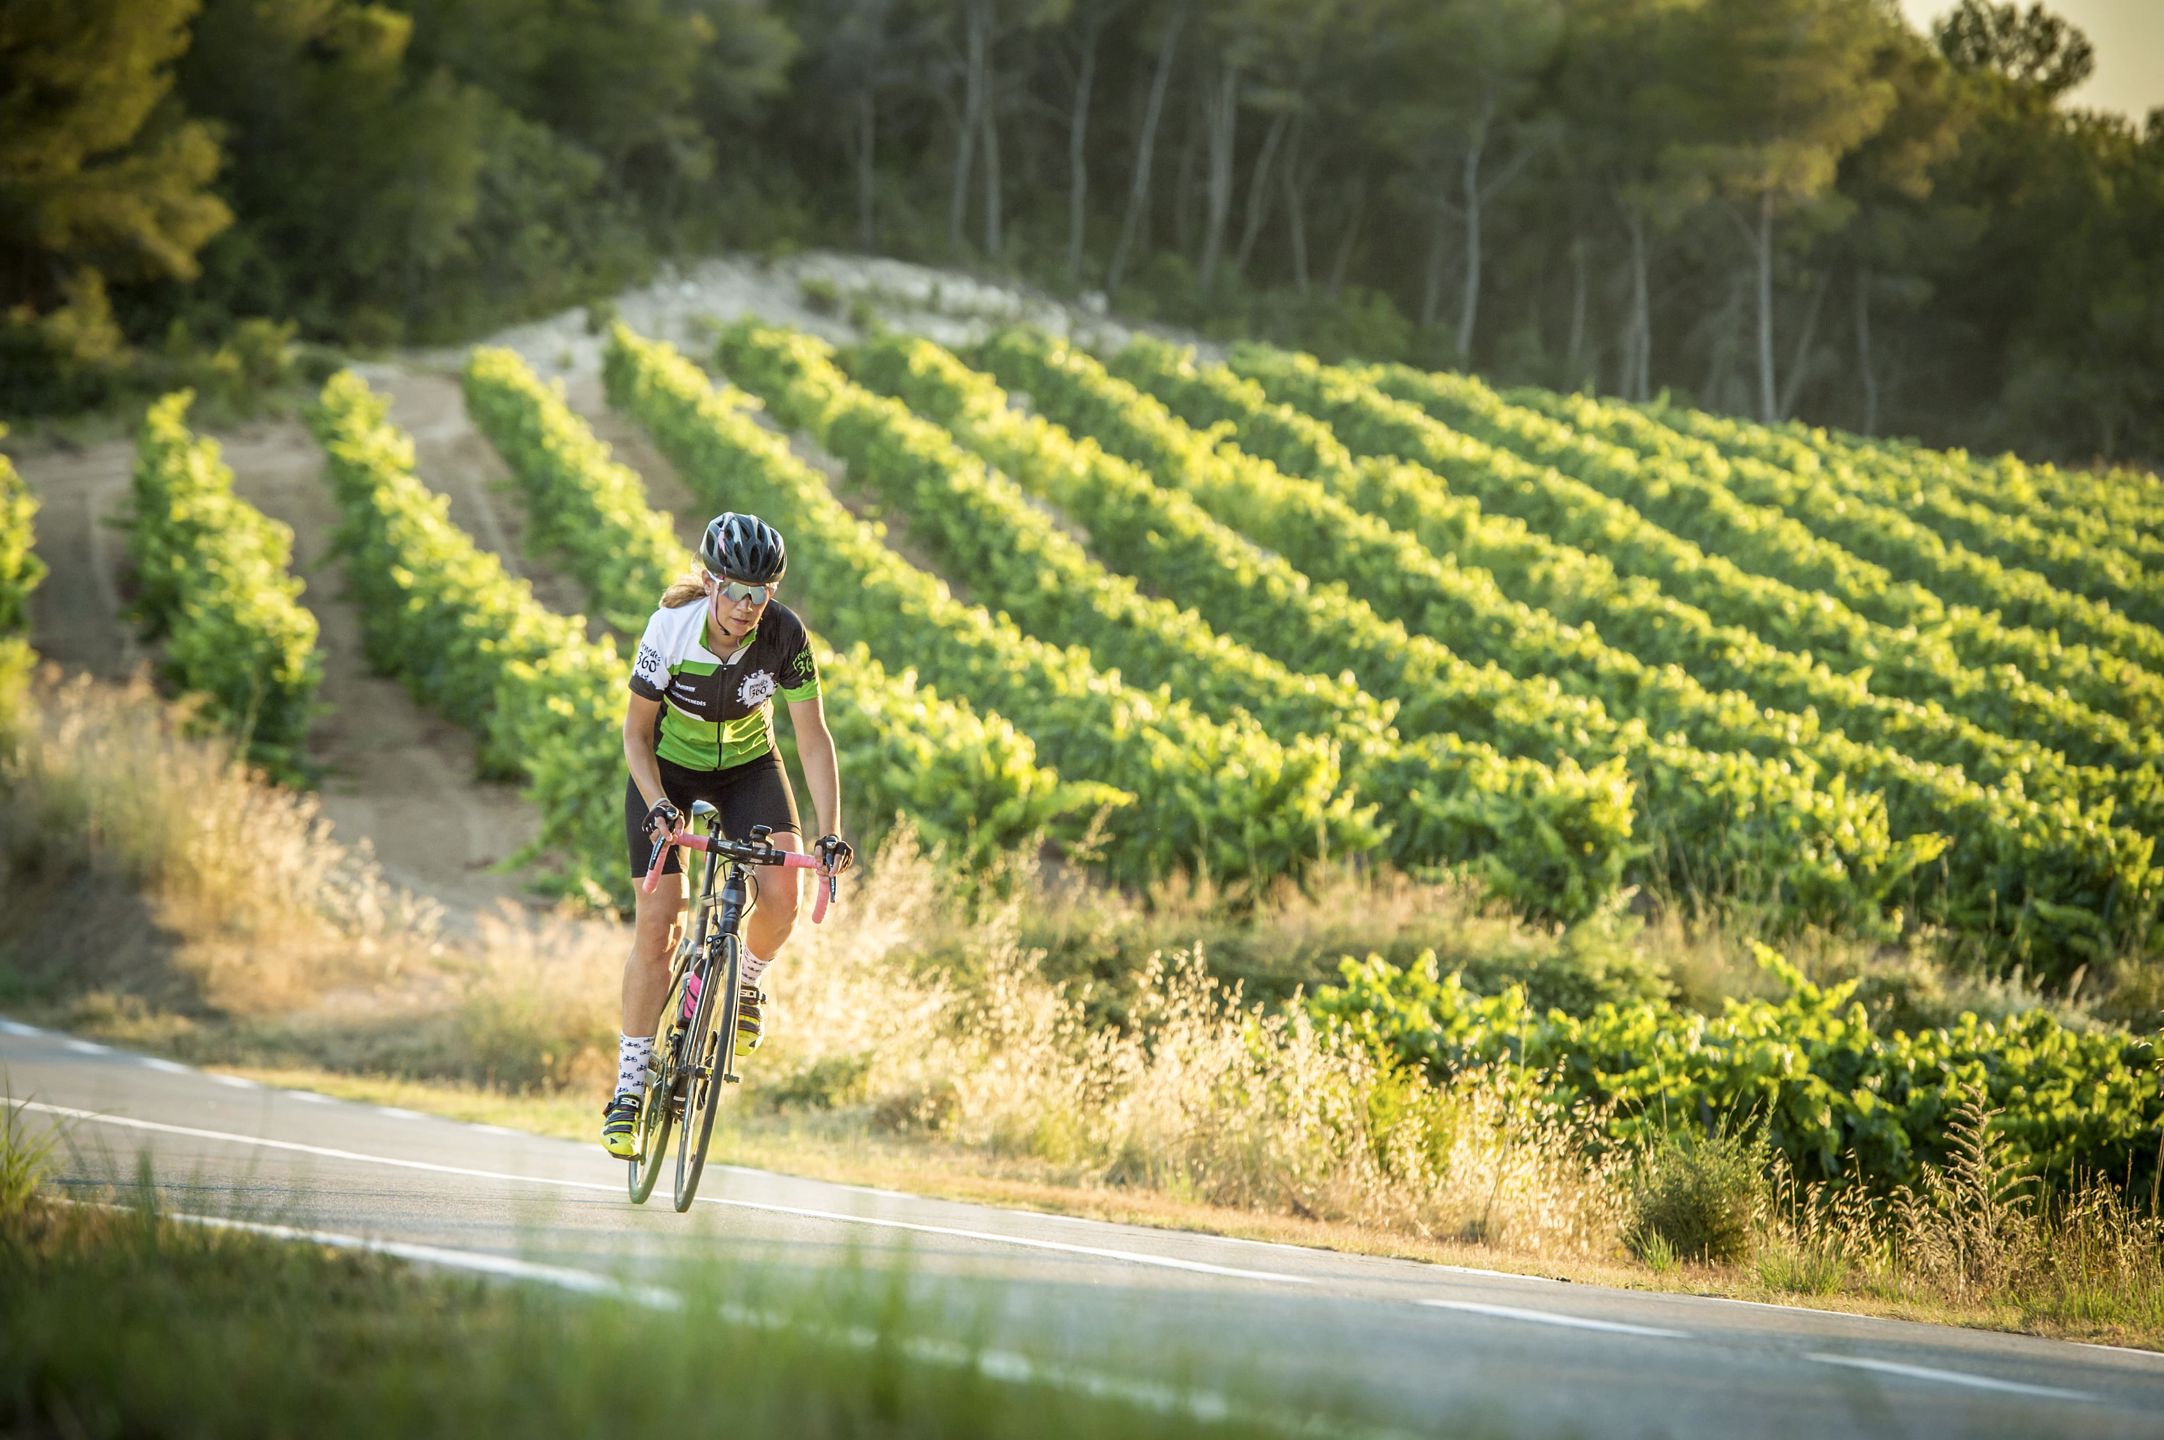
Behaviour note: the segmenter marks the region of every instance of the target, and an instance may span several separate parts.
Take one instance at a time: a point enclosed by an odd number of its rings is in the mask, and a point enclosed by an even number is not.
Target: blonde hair
[[[692,600],[703,598],[707,592],[701,572],[695,569],[682,578],[670,584],[665,590],[659,602],[661,608],[672,609],[685,604]]]

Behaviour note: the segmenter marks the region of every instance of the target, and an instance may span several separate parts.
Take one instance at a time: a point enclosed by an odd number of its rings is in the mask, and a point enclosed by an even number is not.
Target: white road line
[[[2164,1353],[2152,1350],[2093,1342],[2071,1342],[2087,1348],[2135,1356],[2154,1361],[2164,1361]]]
[[[376,1106],[378,1113],[392,1117],[410,1119],[426,1119],[431,1118],[413,1110],[390,1106]]]
[[[1018,1352],[975,1348],[929,1337],[904,1337],[898,1342],[904,1351],[917,1359],[975,1368],[988,1378],[1017,1383],[1041,1382],[1165,1413],[1185,1414],[1210,1424],[1235,1419],[1289,1433],[1310,1434],[1312,1421],[1244,1408],[1224,1394],[1074,1367],[1047,1366]],[[673,1312],[685,1310],[686,1297],[658,1286],[635,1285],[576,1268],[542,1264],[499,1255],[184,1213],[159,1212],[162,1219],[337,1248],[357,1249],[423,1264],[548,1285],[584,1295],[616,1299]],[[867,1326],[836,1327],[804,1322],[780,1313],[726,1303],[716,1308],[728,1322],[767,1329],[800,1328],[861,1350],[896,1343]],[[1398,1440],[1398,1432],[1358,1427],[1337,1431],[1378,1440]]]
[[[191,1074],[195,1073],[191,1067],[164,1058],[144,1055],[134,1055],[133,1059],[144,1067],[165,1073],[182,1074]]]
[[[315,1104],[333,1104],[337,1103],[333,1098],[316,1092],[301,1090],[280,1092],[298,1101]]]
[[[1794,1314],[1822,1315],[1847,1320],[1864,1321],[1893,1326],[1906,1326],[1916,1323],[1891,1317],[1787,1303],[1758,1301],[1726,1296],[1678,1294],[1670,1296],[1678,1301],[1744,1306]]]
[[[37,1037],[48,1033],[40,1028],[11,1020],[0,1019],[0,1033],[22,1037]]]
[[[485,1133],[515,1137],[523,1137],[526,1133],[513,1129],[488,1123],[471,1123],[469,1128]]]
[[[1819,1363],[1849,1367],[1909,1378],[1945,1383],[1986,1390],[2058,1400],[2092,1402],[2099,1398],[2088,1392],[2016,1382],[1961,1372],[1949,1371],[1865,1357],[1810,1353],[1805,1358]]]
[[[111,1047],[72,1037],[63,1041],[63,1048],[76,1053],[87,1054],[104,1054],[111,1053]]]
[[[1686,1332],[1663,1328],[1560,1314],[1553,1312],[1475,1302],[1423,1298],[1417,1303],[1428,1307],[1461,1311],[1496,1317],[1572,1328],[1659,1338],[1689,1338]]]
[[[945,1236],[1038,1251],[1114,1260],[1157,1268],[1278,1284],[1311,1285],[1313,1278],[1276,1272],[1242,1269],[1160,1255],[883,1218],[859,1216],[818,1209],[719,1197],[699,1196],[700,1203],[903,1232]],[[73,1119],[133,1129],[309,1154],[327,1158],[479,1179],[621,1194],[621,1184],[515,1174],[355,1152],[341,1149],[137,1119],[30,1101],[23,1108]]]
[[[241,1077],[222,1074],[206,1073],[206,1078],[215,1083],[233,1088],[258,1089],[256,1082]]]

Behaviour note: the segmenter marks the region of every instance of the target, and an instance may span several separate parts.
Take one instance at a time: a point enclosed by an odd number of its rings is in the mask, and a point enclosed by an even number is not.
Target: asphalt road
[[[627,1203],[621,1167],[598,1148],[268,1088],[0,1020],[0,1071],[31,1127],[63,1131],[52,1166],[58,1187],[80,1193],[136,1185],[146,1156],[167,1212],[243,1219],[400,1247],[412,1258],[574,1287],[682,1288],[693,1266],[725,1264],[730,1292],[789,1310],[808,1288],[843,1308],[905,1299],[913,1332],[935,1347],[951,1339],[991,1351],[1005,1365],[1156,1396],[1166,1384],[1204,1409],[1222,1403],[1310,1430],[1547,1436],[2164,1436],[2164,1355],[1723,1300],[1660,1295],[994,1209],[711,1164],[692,1212],[673,1214],[661,1189],[646,1208]]]

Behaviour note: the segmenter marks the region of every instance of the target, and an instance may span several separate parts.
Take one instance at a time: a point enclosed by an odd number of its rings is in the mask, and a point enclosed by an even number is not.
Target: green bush
[[[1811,710],[1785,715],[1760,709],[1762,686],[1742,675],[1750,694],[1707,695],[1675,664],[1631,669],[1589,633],[1572,654],[1557,640],[1542,643],[1558,665],[1600,669],[1610,677],[1597,691],[1618,715],[1638,712],[1655,734],[1676,723],[1708,747],[1749,745],[1720,763],[1771,772],[1764,783],[1819,798],[1836,815],[1867,790],[1884,795],[1888,824],[1906,854],[1877,877],[1853,876],[1885,904],[1913,908],[1937,924],[1980,937],[1998,957],[2038,964],[2055,978],[2144,942],[2164,900],[2164,876],[2140,817],[2164,815],[2164,791],[2153,772],[2137,772],[2122,787],[2097,772],[2078,772],[2034,745],[2018,748],[1983,741],[2009,783],[1986,790],[1955,769],[1823,728]],[[1442,425],[1369,382],[1413,372],[1354,372],[1250,347],[1235,353],[1233,368],[1268,394],[1333,424],[1335,440],[1360,453],[1423,467],[1409,472],[1379,463],[1338,469],[1336,486],[1358,509],[1383,518],[1442,553],[1460,548],[1501,567],[1509,551],[1548,548],[1543,571],[1551,588],[1575,569],[1590,583],[1613,567],[1659,583],[1725,623],[1758,630],[1796,652],[1811,652],[1830,629],[1858,641],[1850,664],[1886,663],[1893,676],[1871,682],[1898,694],[1927,668],[1941,688],[1915,690],[1914,699],[1952,703],[1985,690],[2022,692],[2022,705],[2072,724],[2080,707],[2025,680],[1962,671],[1940,638],[1873,627],[1831,598],[1768,580],[1659,528],[1624,501]],[[1639,775],[1649,841],[1707,833],[1696,826],[1663,824],[1670,797],[1701,790],[1706,778],[1685,772]],[[1390,381],[1396,390],[1455,395],[1462,386],[1445,376]],[[1759,570],[1787,543],[1768,531],[1745,556]],[[1965,718],[2019,735],[2016,718],[1987,708]],[[1532,418],[1543,445],[1582,447],[1559,428]],[[1576,548],[1524,543],[1517,521]],[[1777,802],[1755,819],[1779,825],[1798,806]],[[2132,824],[2115,821],[2112,802],[2137,801]],[[1696,841],[1671,852],[1688,865],[1701,862]],[[1445,525],[1440,498],[1453,493],[1458,514]],[[1586,617],[1627,624],[1628,610]],[[1625,464],[1608,445],[1610,471]],[[1731,843],[1738,826],[1714,829]]]
[[[1284,562],[1263,556],[1187,498],[1044,418],[1016,410],[998,384],[926,340],[886,335],[852,352],[847,363],[865,382],[952,429],[953,437],[1005,472],[987,471],[939,446],[916,495],[894,495],[943,539],[959,570],[994,576],[990,597],[1041,632],[1087,634],[1095,654],[1124,671],[1177,677],[1180,693],[1251,712],[1279,733],[1334,733],[1347,743],[1349,779],[1383,806],[1385,853],[1402,865],[1465,863],[1499,897],[1528,914],[1576,921],[1614,892],[1631,855],[1631,790],[1615,764],[1586,770],[1567,759],[1554,767],[1449,734],[1428,734],[1408,743],[1383,728],[1394,709],[1360,692],[1349,674],[1305,673],[1227,637],[1275,637],[1307,597],[1308,581]],[[1093,552],[1137,577],[1115,579],[1005,483],[1005,476],[1087,528]],[[1196,610],[1182,616],[1160,601],[1153,612],[1132,603],[1136,582],[1176,594]],[[1001,574],[1000,555],[1027,555],[1028,562]],[[1343,660],[1319,648],[1303,658],[1323,665]],[[1222,632],[1211,638],[1195,614]],[[872,409],[875,422],[899,411]],[[1365,612],[1347,602],[1354,624]],[[838,401],[830,409],[870,409]]]
[[[1683,675],[1624,664],[1590,630],[1570,631],[1503,594],[1491,575],[1456,563],[1328,491],[1225,444],[1222,426],[1196,430],[1073,346],[1027,331],[1008,331],[986,342],[982,358],[1003,383],[1030,396],[1034,408],[1126,462],[1136,477],[1118,492],[1122,509],[1150,511],[1139,545],[1200,599],[1230,576],[1241,582],[1208,613],[1222,629],[1297,666],[1351,668],[1370,691],[1401,701],[1398,725],[1407,734],[1451,733],[1513,756],[1567,755],[1588,770],[1626,771],[1636,794],[1637,877],[1697,901],[1763,897],[1780,919],[1886,930],[1904,901],[1908,878],[1938,852],[1935,836],[1892,837],[1882,800],[1778,758],[1691,744],[1656,712],[1635,714],[1648,692],[1669,692],[1725,715],[1749,711],[1743,697],[1707,697]],[[1121,541],[1119,521],[1099,522],[1092,494],[1111,489],[1098,464],[1086,484],[1062,485],[1057,494],[1113,545]],[[1209,548],[1171,513],[1181,504],[1215,522]],[[1611,672],[1605,684],[1573,683],[1573,672],[1602,665]],[[1146,558],[1137,553],[1120,563],[1142,574]]]
[[[1630,1183],[1630,1210],[1625,1241],[1640,1257],[1664,1256],[1683,1261],[1725,1264],[1741,1262],[1750,1255],[1767,1187],[1763,1149],[1740,1134],[1680,1129],[1661,1134],[1638,1159]]]
[[[138,437],[128,541],[138,587],[136,609],[149,633],[164,640],[163,669],[173,685],[208,696],[219,722],[247,739],[252,755],[276,768],[291,769],[305,741],[321,676],[317,621],[298,599],[304,586],[290,571],[292,531],[233,495],[231,474],[214,441],[191,434],[184,421],[194,393],[183,389],[149,407]]]
[[[2005,1112],[1998,1125],[2025,1171],[2062,1183],[2083,1174],[2106,1176],[2144,1191],[2157,1164],[2156,1138],[2164,1121],[2164,1074],[2155,1040],[2122,1032],[2072,1030],[2041,1011],[1990,1023],[1966,1013],[1944,1029],[1875,1034],[1850,982],[1821,989],[1770,949],[1753,946],[1758,962],[1784,986],[1778,999],[1729,1000],[1721,1016],[1706,1018],[1653,1000],[1602,1004],[1585,1016],[1535,1011],[1521,987],[1488,998],[1471,993],[1457,974],[1439,975],[1432,956],[1404,970],[1377,959],[1342,964],[1343,985],[1323,988],[1309,1001],[1312,1014],[1352,1028],[1385,1051],[1443,1077],[1471,1067],[1508,1062],[1544,1074],[1551,1099],[1563,1108],[1607,1107],[1610,1135],[1623,1144],[1649,1144],[1671,1128],[1757,1125],[1801,1176],[1858,1177],[1886,1186],[1915,1180],[1921,1161],[1945,1162],[1948,1119],[1974,1098]]]
[[[1392,366],[1347,373],[1449,427],[1453,480],[1468,466],[1515,478],[1525,465],[1556,467],[1550,488],[1587,514],[1617,520],[1635,516],[1634,540],[1665,569],[1689,565],[1695,552],[1732,562],[1703,577],[1733,583],[1733,571],[1749,571],[1755,599],[1769,638],[1788,636],[1783,648],[1823,650],[1836,632],[1848,654],[1865,645],[1889,652],[1913,686],[1975,720],[2065,750],[2077,760],[2118,765],[2164,755],[2130,728],[2128,699],[2157,696],[2164,637],[2024,572],[2010,571],[1944,543],[1889,506],[1874,506],[1755,461],[1729,461],[1707,442],[1669,430],[1626,406],[1519,391],[1511,404],[1477,379]],[[1956,559],[1990,570],[1994,583],[1971,588],[1945,585]],[[1400,414],[1362,431],[1376,437],[1399,432]],[[1234,362],[1259,374],[1275,361],[1243,355]],[[2019,665],[2024,679],[2012,684],[1991,667]],[[1798,596],[1809,598],[1817,615],[1793,614]],[[1705,416],[1686,422],[1703,428],[1723,424]]]
[[[843,297],[839,286],[830,279],[819,277],[804,277],[799,282],[800,296],[806,308],[817,314],[829,316],[839,315],[843,309]]]
[[[46,574],[46,567],[33,551],[34,516],[38,506],[7,455],[0,453],[0,638],[18,635],[29,629],[29,595]],[[0,438],[4,438],[8,430],[0,424]]]

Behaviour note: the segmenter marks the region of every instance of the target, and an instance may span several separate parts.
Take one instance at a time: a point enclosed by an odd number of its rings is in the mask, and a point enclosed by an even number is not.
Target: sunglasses
[[[720,596],[731,603],[749,600],[762,607],[772,595],[773,587],[772,583],[752,584],[727,580],[710,572],[704,572],[706,580],[716,587]]]

